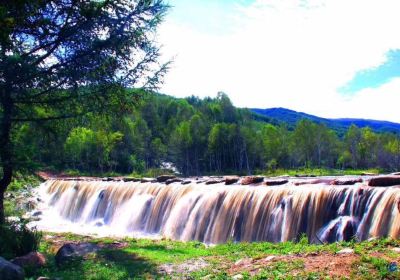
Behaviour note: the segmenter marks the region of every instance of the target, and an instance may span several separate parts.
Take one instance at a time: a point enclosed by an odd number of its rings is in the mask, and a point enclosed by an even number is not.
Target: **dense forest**
[[[359,128],[354,125],[349,128],[343,136],[325,126],[305,119],[298,122],[294,129],[271,123],[266,119],[246,109],[235,108],[226,94],[220,92],[217,97],[201,99],[194,96],[182,99],[159,94],[136,93],[138,97],[137,105],[122,110],[112,116],[95,114],[90,114],[83,117],[46,123],[25,123],[15,127],[14,140],[16,146],[17,162],[20,168],[49,168],[59,170],[75,170],[79,172],[94,173],[114,172],[126,174],[135,173],[140,175],[150,169],[173,167],[183,175],[235,173],[242,174],[261,172],[278,168],[322,167],[327,168],[379,168],[387,170],[395,170],[400,168],[400,139],[398,135],[387,133],[376,133],[369,128]]]

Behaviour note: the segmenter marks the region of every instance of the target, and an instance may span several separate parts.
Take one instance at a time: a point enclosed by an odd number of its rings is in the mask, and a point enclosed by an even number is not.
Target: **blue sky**
[[[191,95],[206,96],[215,96],[218,91],[225,91],[237,107],[284,107],[325,117],[352,117],[380,119],[400,122],[400,111],[396,105],[400,103],[400,37],[396,28],[400,25],[400,1],[395,0],[214,0],[169,0],[169,4],[173,7],[159,31],[159,41],[163,45],[164,59],[174,57],[174,63],[166,78],[162,92],[180,97]]]
[[[376,67],[366,69],[356,72],[353,78],[345,85],[339,90],[342,92],[350,95],[367,88],[378,88],[383,85],[400,76],[400,50],[389,50],[386,54],[386,61]]]

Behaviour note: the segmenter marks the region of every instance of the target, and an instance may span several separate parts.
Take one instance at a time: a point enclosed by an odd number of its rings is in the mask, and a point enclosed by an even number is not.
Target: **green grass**
[[[393,259],[400,257],[399,253],[394,253],[390,248],[400,246],[400,241],[385,239],[361,242],[345,242],[319,245],[309,244],[305,238],[301,238],[299,242],[293,242],[271,243],[267,242],[239,243],[230,242],[214,246],[208,247],[199,242],[184,242],[165,240],[97,238],[72,234],[57,234],[47,233],[54,237],[41,242],[40,250],[48,257],[49,262],[46,267],[27,275],[33,278],[41,276],[52,277],[59,277],[66,280],[71,279],[116,279],[169,279],[175,277],[176,280],[191,276],[187,279],[230,279],[233,275],[229,274],[229,270],[237,260],[246,258],[261,259],[267,256],[300,256],[325,253],[333,255],[343,248],[353,248],[360,259],[352,265],[352,279],[358,279],[384,279],[400,279],[400,274],[388,270],[389,261],[370,255],[377,252]],[[260,267],[257,273],[252,275],[246,270],[240,272],[244,279],[326,279],[325,272],[306,271],[304,262],[300,260],[287,261],[279,260],[266,267]],[[79,260],[60,267],[56,266],[54,259],[57,246],[61,243],[70,242],[92,242],[104,247],[96,254],[90,255],[83,260]],[[159,265],[168,264],[177,266],[190,260],[196,260],[200,258],[204,260],[210,265],[205,268],[186,274],[162,275],[158,269]],[[121,244],[120,248],[114,245]]]
[[[365,173],[378,174],[384,173],[384,170],[376,169],[347,169],[343,170],[339,169],[314,168],[313,168],[303,168],[299,169],[281,169],[269,170],[262,172],[258,173],[268,176],[278,176],[287,175],[291,176],[300,175],[305,175],[326,176],[332,176],[355,175],[360,175]]]

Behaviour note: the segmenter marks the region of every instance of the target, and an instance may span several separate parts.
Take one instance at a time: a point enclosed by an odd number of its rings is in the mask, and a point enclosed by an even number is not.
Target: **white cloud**
[[[400,122],[400,112],[396,111],[393,104],[400,104],[400,80],[394,80],[378,88],[363,90],[350,97],[341,95],[337,90],[352,78],[357,71],[382,64],[385,60],[385,54],[388,50],[400,48],[400,38],[398,34],[400,1],[396,0],[328,0],[324,1],[276,0],[258,0],[248,7],[238,6],[232,25],[237,26],[234,31],[221,35],[202,32],[172,19],[167,20],[160,29],[159,40],[163,44],[166,57],[176,56],[174,65],[167,77],[162,92],[179,96],[187,96],[193,94],[201,96],[214,95],[219,91],[224,91],[230,96],[235,105],[242,107],[285,107],[327,117],[357,117],[383,119]]]

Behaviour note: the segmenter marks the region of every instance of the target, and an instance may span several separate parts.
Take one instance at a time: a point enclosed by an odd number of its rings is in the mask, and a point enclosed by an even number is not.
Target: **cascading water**
[[[290,183],[280,186],[246,186],[236,185],[228,186],[221,184],[210,185],[193,183],[186,185],[175,183],[168,185],[156,183],[86,181],[49,180],[40,187],[43,210],[42,220],[35,223],[39,228],[51,231],[66,231],[114,235],[137,236],[163,236],[177,240],[197,240],[207,243],[222,243],[229,240],[238,241],[270,241],[275,242],[293,240],[305,233],[312,242],[331,242],[352,239],[363,240],[373,237],[388,236],[394,238],[400,238],[400,215],[397,204],[400,200],[400,188],[395,187],[381,188],[366,187],[361,184],[353,186],[332,186],[320,184],[296,186]]]

